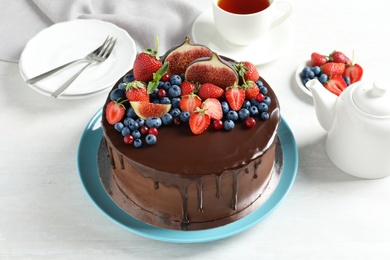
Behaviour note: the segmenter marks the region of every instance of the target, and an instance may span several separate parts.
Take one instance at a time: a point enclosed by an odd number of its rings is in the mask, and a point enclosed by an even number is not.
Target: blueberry
[[[255,116],[259,114],[259,112],[257,106],[251,106],[249,110],[251,115],[251,116]]]
[[[321,72],[321,68],[319,66],[315,66],[310,69],[313,71],[313,72],[315,76],[319,76]]]
[[[131,107],[127,109],[126,112],[126,116],[131,118],[136,119],[138,117],[135,112],[133,108],[132,109]]]
[[[351,83],[350,78],[347,76],[343,76],[343,78],[347,85],[348,87]]]
[[[258,106],[259,105],[259,101],[254,98],[250,100],[251,106]]]
[[[162,124],[162,120],[160,118],[156,117],[148,117],[145,121],[145,125],[150,128],[152,127],[159,128]]]
[[[316,76],[315,75],[313,71],[311,70],[310,70],[306,72],[305,77],[305,78],[312,79]]]
[[[164,97],[160,99],[159,103],[164,104],[171,104],[171,100],[167,97]]]
[[[158,85],[158,89],[163,88],[164,82],[163,81],[159,81]]]
[[[130,121],[128,126],[131,131],[134,131],[138,129],[139,128],[139,124],[135,121]]]
[[[118,131],[121,132],[124,127],[124,124],[121,122],[117,122],[119,123],[114,124],[114,128]]]
[[[244,108],[243,108],[239,110],[238,115],[240,120],[244,120],[250,116],[250,111],[248,109]]]
[[[133,79],[135,79],[133,74],[128,74],[124,76],[123,81],[126,82],[131,82],[135,80]]]
[[[140,131],[136,130],[135,130],[130,134],[136,139],[137,139],[141,138],[141,134]]]
[[[305,66],[302,71],[301,74],[302,77],[306,77],[305,76],[309,71],[311,71],[311,67],[309,66]]]
[[[263,120],[267,120],[269,117],[269,113],[267,112],[262,112],[261,115],[261,119]]]
[[[132,119],[134,118],[129,117],[125,118],[125,120],[123,122],[126,127],[128,127],[130,123],[131,122],[136,120]]]
[[[134,147],[138,148],[142,146],[142,140],[140,139],[135,139],[133,143]]]
[[[139,127],[143,126],[145,124],[145,120],[141,118],[137,118],[139,119],[136,119],[137,124],[138,122]]]
[[[227,102],[226,101],[222,101],[221,103],[223,114],[227,114],[229,110],[229,106]]]
[[[256,83],[256,85],[260,88],[264,86],[263,82],[261,80],[257,80]]]
[[[235,123],[231,120],[227,119],[229,120],[224,121],[224,129],[229,131],[233,129],[235,127]]]
[[[171,102],[172,106],[172,108],[180,108],[180,98],[172,98]]]
[[[268,110],[268,106],[265,102],[261,102],[258,106],[258,109],[260,113],[263,112],[267,112]]]
[[[176,117],[180,115],[181,111],[179,108],[174,108],[170,110],[170,114],[174,117]]]
[[[118,88],[121,89],[125,90],[126,89],[126,85],[128,85],[124,82],[122,82],[118,84]]]
[[[172,123],[173,121],[173,116],[169,113],[167,113],[163,115],[161,119],[163,124],[166,125],[168,125]]]
[[[181,121],[184,122],[188,122],[190,117],[190,113],[187,111],[182,111],[179,116]]]
[[[168,95],[172,98],[179,97],[181,94],[181,87],[180,89],[179,85],[172,85],[168,90]]]
[[[113,90],[110,94],[110,99],[111,101],[115,101],[119,100],[123,98],[125,98],[125,90],[123,89],[117,88]]]
[[[323,73],[323,74],[320,75],[318,79],[322,84],[325,84],[327,82],[328,78],[328,76],[327,75]]]
[[[173,75],[170,77],[170,81],[171,85],[176,85],[180,86],[182,82],[182,78],[178,75]]]
[[[232,110],[231,110],[227,113],[226,117],[228,120],[237,121],[238,119],[238,113],[236,111]]]
[[[167,92],[171,86],[171,84],[168,80],[167,82],[164,82],[162,86],[162,88],[166,90]]]
[[[268,91],[267,87],[263,86],[264,87],[260,87],[260,93],[264,95],[265,95],[269,92]]]
[[[121,132],[122,136],[125,136],[131,133],[130,129],[129,128],[125,126],[122,130]]]
[[[268,107],[271,103],[271,98],[268,96],[264,96],[264,100],[262,102],[266,104]]]
[[[160,99],[156,98],[158,99],[153,99],[152,98],[151,103],[158,104],[160,103]]]
[[[150,94],[150,98],[151,100],[158,99],[158,89],[157,88]]]
[[[156,136],[152,134],[148,134],[145,138],[145,142],[149,145],[154,145],[157,141],[157,140]]]
[[[251,105],[251,104],[249,100],[245,100],[242,106],[242,108],[244,108],[249,109]]]

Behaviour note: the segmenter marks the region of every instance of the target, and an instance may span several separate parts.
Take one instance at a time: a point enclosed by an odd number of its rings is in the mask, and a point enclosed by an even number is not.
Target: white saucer
[[[107,36],[112,36],[117,38],[117,42],[113,51],[110,56],[106,61],[93,65],[83,72],[64,93],[59,98],[67,99],[84,98],[101,92],[113,86],[117,80],[132,68],[136,55],[136,49],[135,42],[126,31],[110,23],[92,19],[88,20],[77,19],[71,21],[55,24],[50,27],[43,30],[30,40],[23,51],[19,62],[20,72],[24,80],[26,80],[58,66],[73,60],[85,57],[90,52],[95,49],[103,43]],[[32,88],[42,94],[49,96],[63,83],[86,64],[84,63],[79,63],[33,84],[27,84]]]
[[[217,31],[213,23],[213,16],[212,9],[210,8],[198,16],[192,27],[192,37],[194,41],[199,44],[203,44],[219,54],[222,55],[233,58],[239,61],[250,61],[256,65],[261,65],[273,61],[282,55],[286,48],[292,43],[294,35],[294,30],[292,24],[288,21],[287,21],[270,31],[256,42],[248,46],[244,46],[244,47],[231,44],[224,40]]]

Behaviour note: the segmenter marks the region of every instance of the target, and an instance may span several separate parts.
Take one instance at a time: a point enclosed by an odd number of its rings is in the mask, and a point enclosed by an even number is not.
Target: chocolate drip
[[[218,199],[221,198],[221,177],[222,179],[221,175],[215,175],[216,179],[216,183],[217,191],[216,196]]]
[[[203,178],[200,178],[197,182],[198,197],[198,201],[199,211],[202,212],[203,212]]]
[[[125,169],[124,164],[123,157],[124,156],[120,154],[119,157],[120,164],[120,168],[121,170]]]
[[[110,161],[112,169],[115,169],[116,168],[115,163],[113,156],[112,148],[110,145],[108,148],[108,152],[110,159]]]
[[[154,181],[154,190],[158,190],[159,188],[159,182],[158,181]]]
[[[232,204],[232,208],[233,210],[237,210],[238,192],[238,176],[240,172],[240,170],[235,170],[237,171],[233,171],[233,191]]]
[[[254,174],[253,178],[256,179],[257,179],[258,175],[258,168],[261,163],[261,158],[258,158],[260,159],[254,161]]]
[[[183,230],[188,230],[190,225],[190,221],[188,217],[188,191],[187,186],[184,190],[180,189],[180,192],[182,196],[182,211],[181,228]]]

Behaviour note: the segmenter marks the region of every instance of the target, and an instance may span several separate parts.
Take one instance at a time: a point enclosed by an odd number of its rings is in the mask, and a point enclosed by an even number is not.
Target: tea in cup
[[[251,44],[260,38],[270,30],[281,24],[289,17],[292,12],[292,5],[289,1],[283,0],[213,0],[213,5],[214,25],[221,36],[230,43],[243,46]],[[286,7],[282,9],[279,9],[275,6],[281,6],[282,4]]]

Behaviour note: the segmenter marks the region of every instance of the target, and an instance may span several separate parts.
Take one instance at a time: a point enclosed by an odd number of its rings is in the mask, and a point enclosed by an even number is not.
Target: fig
[[[185,73],[185,78],[187,81],[194,82],[202,84],[207,83],[211,83],[225,90],[225,89],[238,83],[239,79],[237,72],[231,64],[223,59],[217,54],[214,52],[212,52],[210,57],[199,58],[191,63],[188,67]]]
[[[189,64],[193,61],[199,58],[206,57],[211,57],[211,50],[207,47],[203,45],[193,44],[190,43],[190,39],[187,35],[184,42],[180,45],[175,47],[168,51],[163,59],[164,63],[169,61],[168,75],[179,75],[184,74]]]
[[[159,104],[151,103],[143,101],[131,101],[130,103],[135,112],[137,116],[143,119],[145,119],[149,117],[161,117],[165,114],[169,112],[171,108],[171,104]]]

